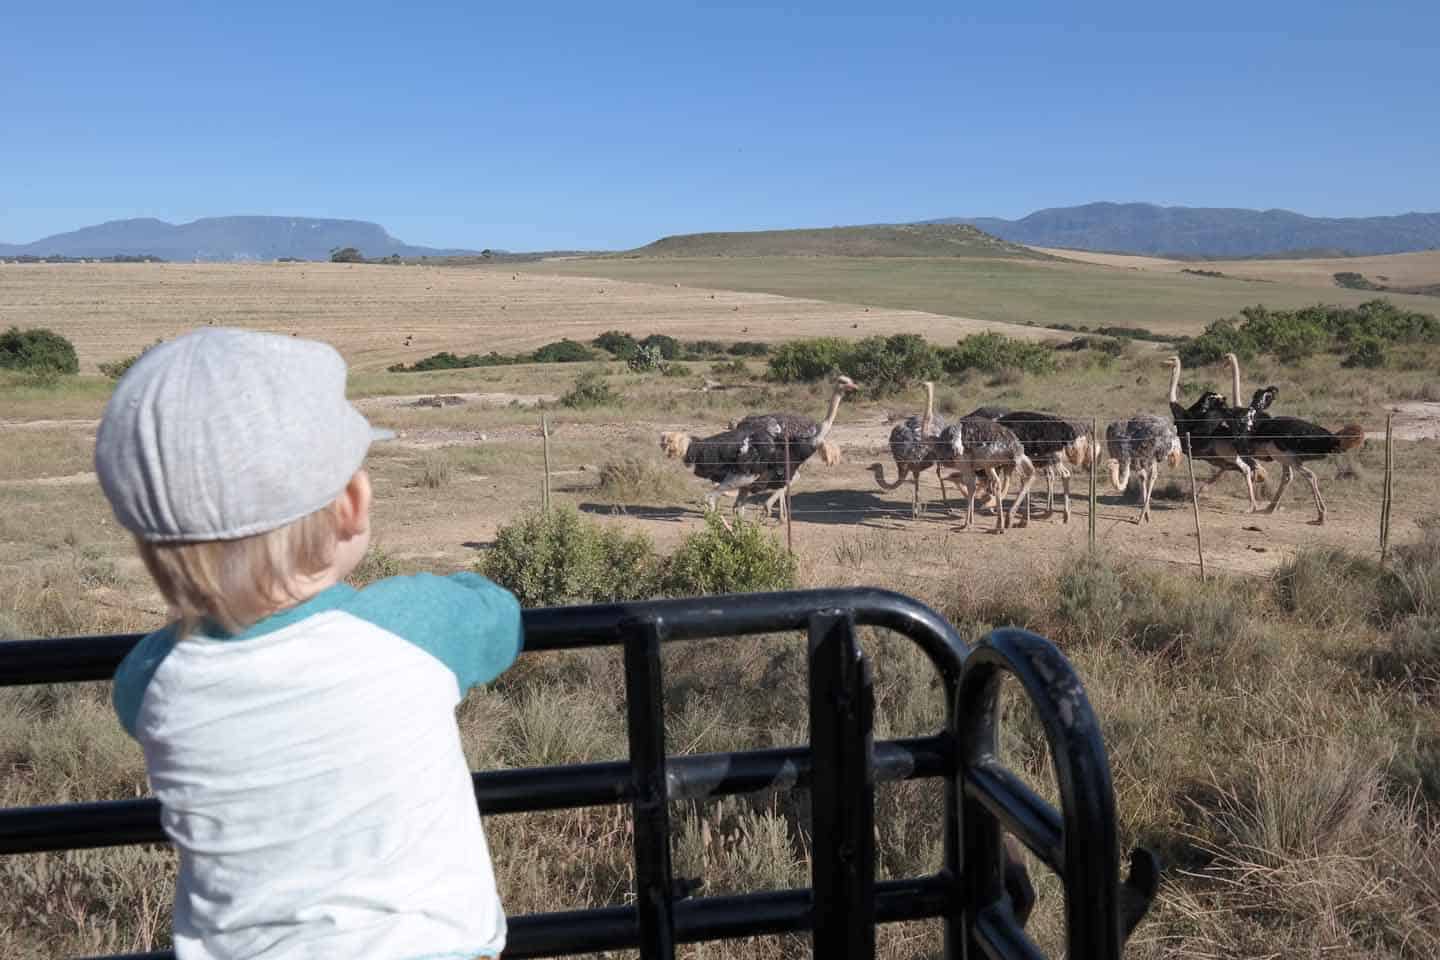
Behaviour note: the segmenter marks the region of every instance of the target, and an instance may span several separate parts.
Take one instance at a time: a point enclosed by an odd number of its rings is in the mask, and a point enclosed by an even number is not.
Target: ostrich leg
[[[972,481],[969,487],[966,518],[966,528],[969,529],[974,524],[976,494],[979,484]]]
[[[1291,481],[1293,476],[1293,469],[1291,465],[1286,463],[1283,470],[1281,481],[1271,502],[1264,510],[1265,513],[1274,513],[1279,507],[1280,501],[1286,488]]]
[[[987,471],[987,476],[995,495],[997,523],[996,531],[1003,533],[1006,525],[1006,516],[1004,499],[1008,486],[1008,472],[1002,477],[1000,471],[991,466]]]
[[[942,503],[946,511],[949,512],[948,498],[945,485],[945,479],[938,462],[935,467],[941,490],[942,496]]]
[[[1069,524],[1071,517],[1070,488],[1070,476],[1067,471],[1062,477],[1062,482],[1064,494],[1064,523]]]
[[[1317,525],[1323,525],[1326,519],[1327,509],[1318,486],[1318,479],[1313,471],[1301,462],[1297,469],[1306,477],[1310,484],[1317,509]]]
[[[1020,498],[1024,498],[1027,505],[1026,527],[1029,525],[1029,506],[1031,494],[1031,488],[1036,478],[1033,472],[1028,478],[1023,481],[1011,511],[1010,521],[1013,527],[1015,509],[1018,505]]]
[[[1247,491],[1250,501],[1250,512],[1254,513],[1260,511],[1257,503],[1254,490],[1254,479],[1252,470],[1242,457],[1237,457],[1236,461],[1246,481]]]

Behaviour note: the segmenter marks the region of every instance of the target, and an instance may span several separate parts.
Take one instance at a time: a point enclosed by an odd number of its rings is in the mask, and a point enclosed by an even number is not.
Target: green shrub
[[[771,378],[780,382],[811,382],[830,376],[844,367],[850,356],[850,344],[839,338],[828,337],[792,340],[781,345],[770,355],[768,363]]]
[[[1269,354],[1290,363],[1321,351],[1355,355],[1354,343],[1373,338],[1381,344],[1440,344],[1440,320],[1433,315],[1404,310],[1381,298],[1353,307],[1320,305],[1293,310],[1271,310],[1261,306],[1247,307],[1238,318],[1226,318],[1212,322],[1200,336],[1182,342],[1179,353],[1183,362],[1189,366],[1218,363],[1228,351],[1247,359],[1259,354]],[[1373,354],[1373,347],[1364,347],[1362,353]]]
[[[670,336],[659,334],[651,334],[639,342],[640,347],[653,347],[659,350],[664,360],[676,360],[681,355],[681,346],[678,340]]]
[[[499,529],[493,547],[477,565],[477,571],[514,593],[524,608],[644,599],[654,595],[657,563],[651,542],[644,534],[627,535],[617,526],[605,525],[581,516],[574,507],[560,506],[547,511],[534,511]]]
[[[1336,285],[1346,289],[1369,290],[1383,290],[1384,288],[1367,279],[1363,274],[1351,271],[1343,271],[1332,274]]]
[[[560,403],[566,407],[584,409],[602,406],[615,406],[623,403],[623,396],[612,389],[603,375],[596,371],[586,371],[576,379],[571,389],[560,398]]]
[[[68,339],[47,329],[37,328],[22,330],[13,326],[0,335],[0,368],[39,373],[73,374],[79,371],[78,357],[74,347]]]
[[[700,360],[709,359],[724,355],[726,351],[726,345],[721,341],[703,340],[686,341],[682,342],[682,358],[689,360]]]
[[[940,348],[939,353],[943,369],[949,374],[961,374],[974,370],[989,373],[997,373],[1003,370],[1017,370],[1041,376],[1057,369],[1053,351],[1043,344],[1010,338],[1000,334],[986,332],[962,338],[954,348]]]
[[[1440,687],[1440,617],[1418,614],[1404,618],[1396,623],[1390,634],[1390,647],[1376,658],[1377,673],[1384,679],[1397,680],[1432,687]]]
[[[596,495],[608,501],[618,503],[669,503],[684,499],[687,494],[687,486],[683,474],[661,463],[633,456],[627,456],[619,459],[605,462],[600,469]]]
[[[883,397],[907,390],[924,381],[937,379],[941,372],[940,362],[935,352],[920,335],[899,334],[887,337],[868,337],[853,345],[844,364],[845,371],[864,385],[868,396]]]
[[[661,584],[664,594],[672,596],[686,596],[790,589],[794,587],[798,571],[796,559],[777,541],[764,532],[755,524],[739,523],[728,529],[717,513],[712,511],[705,516],[705,530],[688,535],[674,554],[662,564]]]
[[[393,364],[387,367],[388,372],[423,372],[428,371],[510,365],[520,362],[519,358],[500,354],[493,351],[485,355],[474,354],[464,355],[457,355],[447,351],[443,351],[417,361],[408,366],[402,363]]]
[[[155,346],[160,345],[164,340],[158,339],[150,347],[146,347],[139,353],[130,356],[118,361],[99,363],[99,369],[102,374],[111,379],[118,380],[147,352]]]
[[[1386,356],[1383,342],[1378,337],[1366,336],[1353,341],[1350,346],[1350,351],[1342,362],[1342,366],[1349,368],[1361,368],[1372,369],[1384,366],[1386,360]]]
[[[645,373],[663,370],[666,365],[666,361],[658,347],[651,345],[639,346],[627,361],[628,368],[637,373]]]
[[[364,262],[364,258],[362,252],[358,249],[354,247],[344,247],[331,250],[330,261],[337,263],[357,263]]]
[[[727,352],[736,356],[764,356],[769,353],[770,347],[768,343],[756,341],[738,341],[731,344]]]
[[[560,341],[544,345],[533,352],[532,357],[534,362],[541,363],[557,363],[582,362],[594,359],[594,351],[575,341],[567,338]]]
[[[345,580],[354,587],[361,587],[378,580],[400,575],[402,571],[398,560],[379,545],[372,542],[368,551],[357,566]]]
[[[613,330],[603,333],[592,341],[592,346],[606,351],[618,359],[629,360],[636,352],[639,346],[638,342],[630,333]]]

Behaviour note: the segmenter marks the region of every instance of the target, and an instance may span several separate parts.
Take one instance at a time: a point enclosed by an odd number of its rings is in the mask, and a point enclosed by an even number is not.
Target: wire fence
[[[1361,437],[1348,427],[1330,430],[1281,420],[1261,444],[1220,437],[1220,450],[1175,433],[1170,418],[1155,416],[1156,443],[1121,448],[1104,440],[1109,421],[1099,418],[1035,418],[1052,438],[1028,443],[1035,472],[1027,482],[1004,468],[1004,438],[964,437],[965,424],[949,419],[973,457],[948,456],[939,436],[919,437],[898,459],[887,434],[905,422],[866,426],[863,440],[852,423],[826,437],[844,454],[841,464],[826,464],[812,439],[789,442],[760,425],[750,440],[769,449],[739,453],[744,436],[633,429],[598,453],[594,425],[556,421],[542,413],[531,435],[542,450],[535,499],[548,508],[555,488],[584,500],[592,486],[557,485],[556,478],[584,472],[604,476],[606,464],[638,459],[688,479],[694,498],[648,497],[642,488],[627,502],[584,504],[590,509],[648,519],[699,518],[714,493],[721,515],[732,515],[741,500],[751,520],[763,514],[780,520],[791,550],[805,548],[806,525],[902,526],[937,523],[949,529],[965,529],[970,489],[976,489],[975,528],[1000,528],[988,476],[974,467],[994,463],[999,469],[1009,529],[1018,536],[1053,528],[1063,518],[1066,480],[1070,489],[1070,525],[1083,528],[1090,552],[1112,548],[1130,527],[1193,540],[1191,564],[1207,575],[1206,555],[1235,549],[1236,533],[1255,534],[1247,549],[1262,553],[1314,543],[1387,556],[1391,532],[1440,512],[1430,479],[1440,462],[1434,442],[1402,442],[1397,456],[1393,417],[1387,417],[1383,434]],[[1113,457],[1131,457],[1128,487],[1117,491],[1110,467]],[[1150,516],[1142,519],[1142,473],[1153,472]],[[1253,513],[1237,454],[1255,469]],[[742,479],[718,484],[726,474]],[[1017,502],[1023,488],[1030,503]],[[1264,535],[1278,531],[1271,546]],[[1074,445],[1083,436],[1089,449]]]

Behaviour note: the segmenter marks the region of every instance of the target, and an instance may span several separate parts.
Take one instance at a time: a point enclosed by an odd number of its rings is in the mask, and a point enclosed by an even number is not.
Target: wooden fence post
[[[1386,562],[1388,555],[1388,542],[1391,516],[1393,492],[1393,412],[1387,415],[1386,427],[1384,480],[1382,490],[1382,502],[1380,528],[1380,558],[1382,565]]]
[[[1098,430],[1098,418],[1092,417],[1090,472],[1089,506],[1088,527],[1088,549],[1092,560],[1096,553],[1096,531],[1098,498],[1097,493],[1097,466],[1100,449],[1100,440]]]
[[[541,420],[544,466],[544,472],[542,492],[542,511],[548,514],[551,504],[551,489],[550,438],[547,415],[542,414]]]
[[[1185,436],[1186,460],[1190,483],[1193,516],[1197,540],[1197,550],[1202,582],[1206,581],[1207,577],[1198,504],[1198,492],[1194,475],[1191,439],[1191,435],[1188,431]]]
[[[787,550],[792,556],[794,555],[793,542],[793,534],[791,524],[791,510],[790,483],[792,478],[789,446],[788,442],[782,442],[784,453],[784,472],[785,484],[783,490],[783,503],[785,519]]]

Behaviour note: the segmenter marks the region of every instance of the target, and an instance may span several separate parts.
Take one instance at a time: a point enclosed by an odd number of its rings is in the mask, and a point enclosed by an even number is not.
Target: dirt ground
[[[1037,338],[1045,333],[1029,327],[907,310],[841,304],[765,294],[518,272],[498,267],[457,268],[305,263],[279,264],[7,264],[0,267],[0,316],[6,325],[50,328],[75,343],[83,371],[94,372],[100,363],[122,359],[146,345],[206,324],[241,326],[326,339],[335,345],[357,371],[375,370],[445,351],[457,353],[518,352],[566,337],[586,341],[617,327],[641,336],[659,332],[688,339],[773,340],[805,336],[886,334],[923,331],[933,340],[944,342],[990,328],[1016,337]]]

